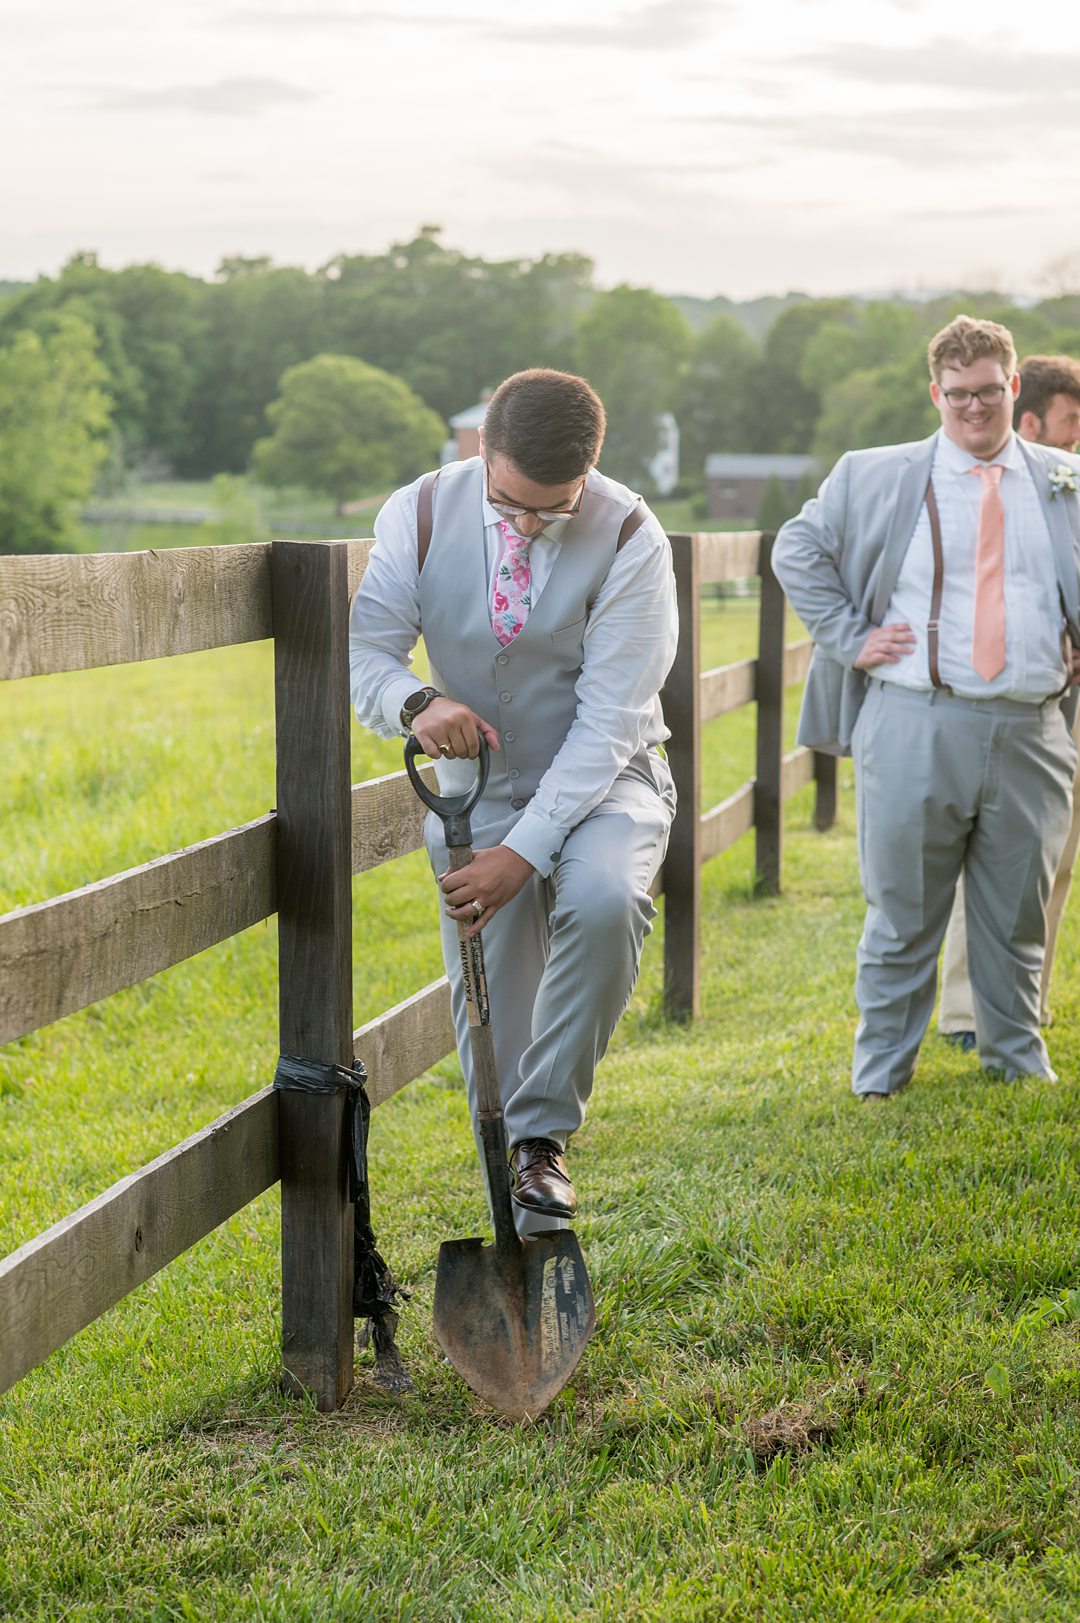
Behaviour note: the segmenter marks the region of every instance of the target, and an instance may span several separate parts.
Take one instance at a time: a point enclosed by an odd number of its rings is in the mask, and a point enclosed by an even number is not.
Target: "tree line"
[[[470,256],[444,244],[437,228],[424,226],[412,240],[377,254],[339,256],[313,273],[254,258],[226,258],[211,281],[147,264],[109,271],[90,253],[73,257],[58,275],[0,295],[0,551],[45,550],[72,542],[71,507],[97,483],[119,485],[132,472],[196,478],[254,470],[271,482],[310,483],[343,499],[399,480],[431,464],[448,418],[515,369],[543,364],[583,372],[595,384],[610,410],[604,470],[647,489],[646,466],[656,448],[656,414],[671,409],[679,422],[685,485],[700,489],[705,457],[712,451],[810,452],[826,467],[846,448],[914,438],[934,427],[924,362],[927,337],[960,309],[1005,321],[1022,352],[1080,352],[1080,295],[1066,294],[1020,309],[996,293],[958,292],[931,301],[789,298],[766,305],[668,298],[644,287],[595,288],[591,261],[573,253],[498,262]],[[332,440],[334,477],[303,478]],[[341,421],[351,422],[359,434],[334,434]]]

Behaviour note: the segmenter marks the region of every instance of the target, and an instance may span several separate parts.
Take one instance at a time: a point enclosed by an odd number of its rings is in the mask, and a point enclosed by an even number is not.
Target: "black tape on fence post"
[[[395,1345],[398,1308],[409,1294],[399,1285],[378,1250],[371,1223],[370,1190],[367,1167],[367,1151],[370,1105],[366,1090],[367,1074],[361,1062],[352,1067],[311,1061],[292,1055],[280,1054],[273,1083],[275,1089],[322,1094],[345,1092],[348,1096],[349,1152],[348,1163],[350,1195],[354,1209],[353,1317],[368,1320],[376,1359],[375,1380],[394,1392],[410,1390],[412,1385]]]

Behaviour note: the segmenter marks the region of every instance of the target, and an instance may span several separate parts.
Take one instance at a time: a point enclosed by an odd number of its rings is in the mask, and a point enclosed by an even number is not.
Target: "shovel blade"
[[[445,1242],[440,1246],[433,1311],[434,1332],[446,1356],[471,1389],[500,1414],[516,1420],[537,1417],[566,1384],[577,1365],[595,1324],[595,1304],[579,1242],[572,1231],[562,1229],[519,1244],[515,1252],[502,1254],[478,1238]]]

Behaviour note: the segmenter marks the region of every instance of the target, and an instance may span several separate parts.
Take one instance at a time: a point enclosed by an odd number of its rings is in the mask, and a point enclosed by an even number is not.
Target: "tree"
[[[845,450],[901,443],[927,436],[938,425],[938,417],[929,395],[925,357],[920,348],[902,362],[855,372],[837,382],[826,395],[814,440],[814,454],[827,469]]]
[[[54,315],[44,336],[32,330],[20,331],[0,351],[0,553],[30,553],[69,550],[75,545],[76,529],[73,508],[89,496],[97,469],[107,455],[111,403],[104,388],[108,372],[97,355],[94,331],[84,322],[64,310]]]
[[[675,408],[679,383],[693,346],[693,335],[684,316],[671,301],[647,289],[621,285],[598,296],[578,327],[576,346],[577,364],[604,401],[609,423],[601,462],[606,471],[634,486],[648,481],[647,467],[658,446],[658,414]]]
[[[825,320],[812,335],[804,348],[799,373],[801,381],[822,396],[837,382],[854,371],[869,369],[908,359],[913,350],[924,351],[923,318],[911,308],[892,301],[877,300],[869,303],[856,313],[848,310],[845,318]]]
[[[252,463],[256,477],[274,486],[300,484],[332,495],[340,512],[345,499],[407,481],[436,462],[447,432],[443,423],[403,381],[352,357],[324,353],[289,369],[282,375],[280,397],[266,409],[273,433],[255,444]]]
[[[297,267],[273,267],[268,260],[226,260],[218,274],[222,279],[205,289],[201,333],[193,354],[195,374],[188,408],[186,445],[176,470],[186,476],[207,477],[222,471],[240,474],[247,467],[255,440],[266,432],[268,407],[287,368],[306,361],[323,350],[323,289],[319,280]]]
[[[108,391],[114,403],[113,419],[122,458],[129,465],[149,460],[171,466],[180,456],[188,430],[187,409],[194,378],[193,357],[201,328],[204,284],[184,274],[166,272],[154,265],[135,265],[115,273],[100,266],[94,253],[74,254],[56,279],[44,277],[0,308],[0,340],[27,327],[45,335],[58,310],[80,317],[96,334],[98,356],[108,374]]]
[[[476,402],[485,386],[493,387],[511,373],[530,366],[568,367],[572,361],[574,328],[589,295],[591,262],[577,254],[547,255],[538,260],[489,261],[465,255],[442,244],[438,226],[425,226],[411,242],[395,244],[384,254],[339,256],[322,270],[325,319],[323,347],[337,353],[355,355],[403,379],[435,409],[447,416]]]
[[[757,515],[756,523],[759,530],[775,534],[786,521],[798,508],[799,504],[794,501],[777,475],[773,473],[766,483]]]
[[[680,431],[681,464],[689,478],[702,478],[706,456],[715,452],[738,452],[746,449],[749,442],[745,421],[747,383],[759,358],[759,347],[738,322],[725,315],[716,316],[698,337],[689,367],[681,383],[676,410]]]
[[[827,321],[852,321],[854,307],[850,299],[830,299],[792,305],[782,311],[766,335],[761,361],[749,379],[747,389],[747,426],[752,438],[748,448],[753,451],[806,453],[810,446],[821,405],[820,390],[803,380],[802,369],[805,352],[818,329]]]

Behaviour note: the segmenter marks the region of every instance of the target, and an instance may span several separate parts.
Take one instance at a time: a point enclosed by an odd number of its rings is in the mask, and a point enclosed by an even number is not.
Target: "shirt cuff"
[[[540,814],[527,810],[501,842],[529,862],[541,877],[549,876],[559,855],[565,836],[565,832]]]
[[[401,710],[406,699],[412,694],[418,691],[423,685],[413,673],[407,673],[400,677],[392,678],[383,691],[380,702],[384,720],[395,736],[407,736],[401,722]]]

